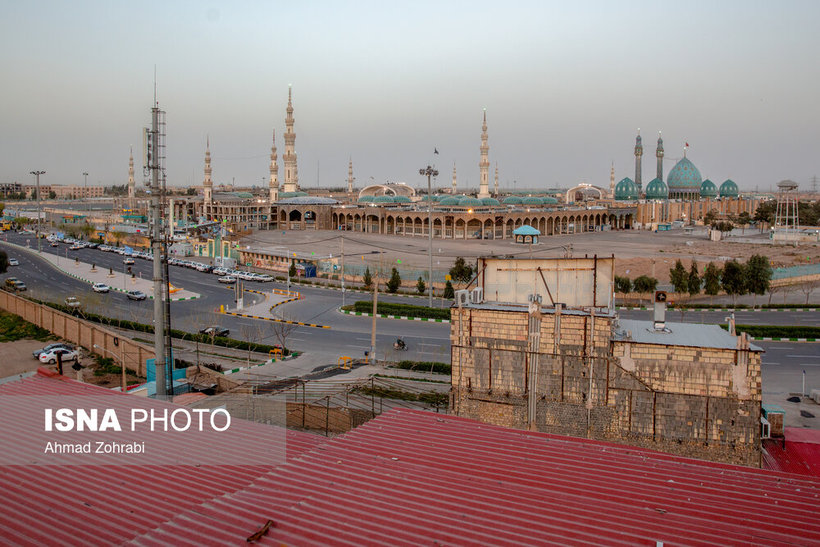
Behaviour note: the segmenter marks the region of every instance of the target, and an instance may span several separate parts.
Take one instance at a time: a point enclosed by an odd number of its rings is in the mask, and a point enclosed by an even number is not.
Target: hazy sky
[[[32,182],[31,170],[45,170],[43,184],[83,184],[82,171],[89,171],[88,184],[126,183],[129,145],[141,164],[142,127],[149,125],[156,64],[159,104],[167,113],[167,168],[169,185],[201,185],[206,136],[210,135],[214,181],[242,185],[267,184],[271,134],[276,129],[282,180],[283,132],[288,85],[292,83],[299,175],[302,188],[345,185],[349,157],[358,183],[400,181],[427,186],[417,170],[434,161],[441,172],[438,184],[449,186],[455,161],[460,186],[478,187],[482,109],[487,111],[491,166],[498,164],[501,188],[566,187],[582,181],[607,186],[613,160],[617,179],[634,175],[633,139],[639,126],[644,140],[644,183],[654,177],[657,130],[662,130],[668,159],[681,157],[684,141],[690,144],[688,155],[704,176],[718,183],[730,177],[743,189],[764,189],[787,177],[809,188],[812,175],[820,175],[820,68],[820,1],[555,2],[231,1],[152,2],[0,0],[0,44],[2,48],[0,182]],[[666,161],[664,177],[675,162]]]

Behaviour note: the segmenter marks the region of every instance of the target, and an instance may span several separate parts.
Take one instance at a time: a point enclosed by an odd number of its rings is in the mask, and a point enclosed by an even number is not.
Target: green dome
[[[517,196],[509,196],[505,198],[504,197],[503,204],[510,205],[518,205],[522,204],[522,198]]]
[[[384,195],[379,195],[381,196],[376,196],[370,201],[373,203],[394,203],[394,199],[392,196]]]
[[[460,206],[481,206],[482,202],[480,199],[472,197],[462,197],[457,204]]]
[[[444,206],[455,206],[459,205],[460,198],[451,196],[450,196],[443,198],[439,203]]]
[[[702,180],[700,172],[688,158],[684,157],[674,166],[667,177],[668,187],[670,193],[700,191]]]
[[[500,205],[500,203],[497,199],[489,197],[487,198],[481,198],[482,205],[487,206],[495,206]]]
[[[710,179],[706,179],[701,183],[700,194],[701,198],[712,198],[717,197],[718,191],[716,186]]]
[[[542,198],[544,204],[557,204],[559,199],[552,197],[549,196],[547,197]]]
[[[647,185],[645,193],[646,199],[653,200],[663,200],[668,199],[668,188],[664,182],[658,178],[655,178]]]
[[[301,191],[296,191],[292,192],[284,192],[280,193],[278,197],[281,199],[289,198],[306,196],[309,195],[305,192]]]
[[[738,197],[739,193],[738,187],[736,183],[730,179],[728,179],[722,183],[719,190],[720,197],[725,197],[734,198]]]
[[[374,196],[362,196],[358,199],[358,203],[372,203],[374,202],[376,197]],[[292,197],[290,196],[285,196],[288,197]],[[285,194],[289,194],[291,193],[287,193]]]
[[[617,183],[615,187],[615,200],[638,200],[638,190],[636,185],[628,176]]]
[[[525,205],[542,205],[543,203],[542,198],[536,197],[526,197],[522,199],[522,204]]]
[[[405,196],[394,196],[391,200],[395,203],[409,203],[412,201],[409,197]]]

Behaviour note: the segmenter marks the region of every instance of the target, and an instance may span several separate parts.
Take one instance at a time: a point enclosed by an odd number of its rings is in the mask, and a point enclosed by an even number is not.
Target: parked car
[[[55,348],[49,351],[40,353],[38,359],[43,363],[47,363],[51,364],[56,363],[58,354],[59,356],[60,354],[62,362],[72,361],[76,362],[79,358],[79,353],[76,349],[60,348]]]
[[[107,293],[110,291],[110,287],[104,283],[97,282],[99,283],[95,283],[92,285],[92,289],[94,292],[101,293]]]
[[[126,296],[131,300],[141,301],[146,299],[147,295],[143,292],[139,290],[133,290],[128,292]]]
[[[219,268],[214,268],[214,270],[210,273],[212,273],[218,276],[222,276],[227,275],[227,271],[225,268],[217,267]]]
[[[80,250],[82,247],[78,244],[75,243],[68,249],[73,250]]]
[[[73,296],[69,296],[64,301],[66,306],[73,309],[76,309],[81,307],[81,303],[79,299]]]
[[[229,329],[218,326],[210,326],[200,330],[199,333],[214,337],[227,337],[230,333]]]
[[[235,277],[226,275],[226,276],[219,277],[218,282],[227,284],[236,283],[237,279]]]
[[[9,288],[13,288],[14,284],[19,281],[16,277],[8,277],[10,278],[6,278],[5,283],[6,287]]]
[[[26,291],[27,287],[23,281],[15,281],[11,288],[16,291]]]
[[[8,265],[11,266],[19,266],[19,262],[17,259],[13,258],[9,258],[8,261]]]
[[[135,263],[134,259],[129,256],[127,256],[127,257],[123,259],[123,264],[128,265],[134,265]]]
[[[38,358],[41,353],[50,351],[57,348],[72,349],[74,347],[66,343],[60,342],[56,342],[58,343],[53,343],[33,352],[33,357]]]
[[[52,241],[50,245],[52,247],[59,247],[59,246],[58,242],[54,241]]]

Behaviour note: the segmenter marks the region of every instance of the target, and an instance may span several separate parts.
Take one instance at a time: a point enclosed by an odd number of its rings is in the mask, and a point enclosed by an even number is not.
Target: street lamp
[[[432,202],[431,181],[431,177],[438,176],[438,171],[429,165],[427,167],[419,170],[420,175],[427,176],[428,184],[428,192],[427,196],[428,204],[428,240],[429,244],[428,249],[429,265],[428,292],[429,302],[428,306],[432,308],[433,304],[432,300],[433,296],[433,270],[432,247],[432,234],[433,230],[432,219]]]
[[[40,189],[40,175],[44,174],[47,172],[38,170],[36,171],[32,171],[29,173],[35,175],[36,179],[37,205],[38,210],[37,225],[36,237],[38,245],[38,253],[41,253],[40,231],[41,229],[41,212]]]
[[[93,347],[104,352],[110,353],[113,357],[119,360],[121,365],[121,390],[124,394],[126,391],[126,370],[124,362],[123,348],[120,345],[120,354],[119,359],[117,356],[115,353],[107,349],[96,344],[94,344]]]
[[[83,172],[84,180],[84,193],[83,198],[86,199],[88,198],[87,185],[87,180],[88,172]]]

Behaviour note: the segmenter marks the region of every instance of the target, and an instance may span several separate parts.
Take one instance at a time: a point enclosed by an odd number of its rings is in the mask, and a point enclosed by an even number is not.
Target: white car
[[[54,348],[54,349],[40,353],[39,358],[40,362],[52,364],[56,363],[58,354],[61,356],[61,361],[64,362],[72,361],[76,362],[79,357],[79,351],[65,348]]]
[[[8,265],[11,266],[19,266],[19,263],[17,259],[13,258],[9,258],[8,261]]]
[[[218,276],[224,276],[228,273],[227,269],[223,268],[216,268],[211,272],[214,274]]]
[[[223,276],[218,279],[218,282],[227,284],[234,283],[237,281],[235,277],[226,275],[227,276]]]
[[[123,259],[123,264],[128,265],[134,265],[135,263],[134,259],[129,256],[125,256],[127,257]]]
[[[97,282],[99,283],[95,283],[92,285],[92,289],[94,292],[101,293],[107,293],[110,291],[110,287],[104,283],[101,283]]]

